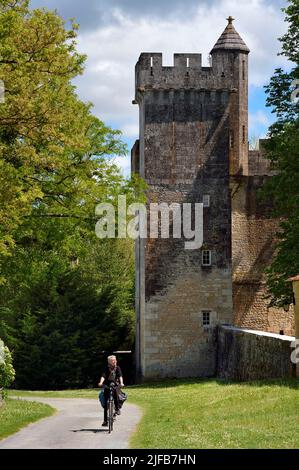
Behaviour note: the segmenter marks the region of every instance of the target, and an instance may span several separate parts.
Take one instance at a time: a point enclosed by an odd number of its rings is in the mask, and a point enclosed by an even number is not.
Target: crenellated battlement
[[[162,60],[163,62],[163,57],[162,53],[153,53],[150,52],[146,53],[141,53],[137,64],[140,68],[144,69],[153,68],[166,68],[164,69],[173,68],[181,68],[183,71],[187,68],[193,68],[200,69],[202,65],[202,55],[198,53],[175,53],[174,56],[173,67],[163,67]]]
[[[190,88],[201,89],[230,89],[234,88],[234,74],[231,73],[231,66],[226,66],[227,61],[221,61],[222,66],[219,68],[219,57],[214,57],[211,67],[202,67],[202,54],[196,53],[175,53],[173,57],[173,66],[163,66],[163,57],[162,53],[154,53],[148,52],[141,54],[135,68],[136,76],[136,99],[138,102],[138,92],[147,89],[186,89]]]

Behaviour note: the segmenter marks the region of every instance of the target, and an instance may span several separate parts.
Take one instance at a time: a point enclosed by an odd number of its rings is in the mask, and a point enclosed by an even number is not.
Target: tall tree
[[[24,215],[28,216],[34,207],[41,203],[45,205],[51,200],[56,202],[58,208],[68,210],[67,199],[80,201],[86,190],[98,200],[101,187],[96,179],[105,165],[102,156],[112,154],[123,154],[125,149],[119,138],[120,133],[107,127],[91,113],[91,105],[84,103],[78,99],[72,80],[83,71],[85,57],[76,51],[76,37],[77,25],[73,24],[68,31],[62,19],[54,12],[39,9],[30,11],[27,0],[0,0],[0,75],[5,87],[5,102],[1,104],[0,123],[0,253],[5,254],[9,253],[14,243],[13,233],[21,222]]]
[[[291,63],[290,70],[286,71],[280,68],[276,70],[266,89],[267,95],[267,105],[272,107],[272,112],[276,114],[278,120],[270,127],[269,134],[270,139],[267,144],[268,155],[271,160],[276,173],[266,185],[265,192],[272,197],[274,204],[274,215],[281,220],[276,253],[271,266],[268,270],[268,286],[272,297],[271,304],[279,306],[292,302],[292,293],[290,284],[286,282],[287,278],[299,273],[299,113],[298,89],[299,85],[299,4],[298,0],[289,0],[287,7],[283,9],[286,15],[285,20],[288,24],[288,29],[285,35],[280,38],[282,49],[280,54],[286,57]]]
[[[2,283],[0,281],[0,335],[14,352],[17,387],[54,388],[73,386],[85,386],[97,383],[102,350],[132,347],[134,336],[134,265],[132,240],[98,240],[95,234],[95,206],[102,201],[116,202],[119,194],[126,194],[129,203],[138,199],[144,185],[136,178],[128,181],[121,176],[118,168],[109,160],[109,156],[124,154],[126,149],[120,138],[120,132],[111,129],[91,113],[91,105],[79,100],[71,80],[83,72],[85,58],[76,51],[76,24],[67,30],[62,20],[56,13],[40,9],[31,11],[27,0],[0,0],[0,77],[5,83],[5,102],[0,105],[0,255]]]

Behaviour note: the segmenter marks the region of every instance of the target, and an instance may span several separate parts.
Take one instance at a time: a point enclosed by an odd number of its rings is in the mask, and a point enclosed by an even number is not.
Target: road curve
[[[57,413],[51,417],[43,419],[35,423],[29,425],[13,435],[0,441],[0,449],[123,449],[128,448],[130,438],[142,416],[140,408],[135,405],[126,402],[123,407],[121,416],[118,416],[112,433],[108,434],[108,428],[101,427],[103,420],[103,410],[97,400],[76,398],[69,399],[51,398],[33,398],[25,398],[30,401],[37,401],[43,403],[48,404],[57,410]]]

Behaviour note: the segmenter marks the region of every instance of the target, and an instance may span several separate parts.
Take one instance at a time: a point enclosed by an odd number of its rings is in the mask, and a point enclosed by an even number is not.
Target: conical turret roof
[[[211,51],[211,53],[217,50],[235,50],[247,52],[251,52],[241,37],[235,29],[232,23],[234,19],[230,16],[226,19],[228,20],[228,24]]]

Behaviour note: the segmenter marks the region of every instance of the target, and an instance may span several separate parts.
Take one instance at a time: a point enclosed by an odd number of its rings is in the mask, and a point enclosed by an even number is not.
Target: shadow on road
[[[107,432],[107,429],[80,429],[76,430],[74,430],[70,431],[75,433],[78,432],[89,432],[94,433]]]

